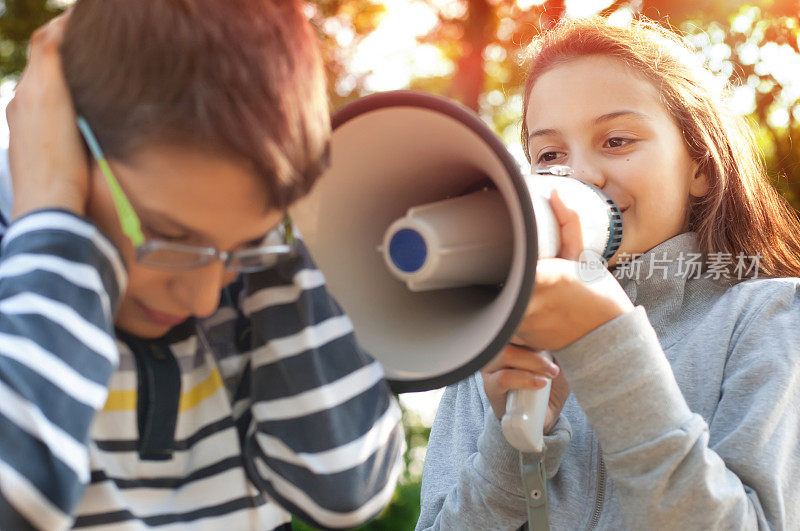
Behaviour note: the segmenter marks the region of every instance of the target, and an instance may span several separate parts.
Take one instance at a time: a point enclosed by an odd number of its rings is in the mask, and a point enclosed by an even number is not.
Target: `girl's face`
[[[563,163],[573,168],[575,177],[600,187],[623,211],[624,232],[622,245],[609,264],[614,265],[621,254],[643,253],[672,237],[687,230],[690,196],[702,196],[707,190],[707,179],[697,173],[697,165],[690,157],[680,130],[661,102],[658,90],[647,80],[613,57],[598,55],[573,59],[550,69],[537,80],[531,90],[528,110],[525,118],[529,133],[529,154],[534,168]]]
[[[282,221],[281,211],[267,209],[268,199],[263,180],[248,167],[231,160],[191,149],[159,147],[141,149],[128,164],[111,161],[112,169],[140,219],[145,237],[196,245],[213,246],[220,250],[229,251],[257,243]],[[144,266],[134,261],[134,248],[122,231],[108,186],[95,164],[92,174],[88,215],[119,248],[128,269],[128,287],[121,302],[115,324],[121,329],[140,337],[160,337],[189,316],[206,317],[218,308],[221,290],[235,279],[238,274],[226,270],[220,261],[189,271],[167,271]]]

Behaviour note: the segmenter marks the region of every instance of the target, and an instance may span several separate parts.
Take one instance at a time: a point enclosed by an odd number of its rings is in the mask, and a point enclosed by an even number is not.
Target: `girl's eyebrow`
[[[534,137],[545,136],[558,136],[558,131],[554,129],[540,129],[534,131],[530,133],[528,138],[528,142],[531,143],[531,141]]]
[[[628,116],[642,120],[651,120],[651,117],[645,114],[638,111],[630,110],[619,110],[599,116],[593,120],[593,124],[597,124],[614,119],[618,117],[624,116]]]
[[[629,116],[637,119],[650,121],[651,117],[638,111],[630,110],[620,110],[601,115],[592,121],[594,125],[607,121],[609,121],[622,116]],[[543,136],[556,136],[560,133],[556,129],[548,128],[535,130],[529,134],[528,138],[529,144],[533,138]]]

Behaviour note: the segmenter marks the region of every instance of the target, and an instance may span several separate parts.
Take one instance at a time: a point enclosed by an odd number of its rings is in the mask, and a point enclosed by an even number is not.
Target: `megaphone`
[[[532,292],[537,259],[558,255],[561,233],[547,201],[552,189],[560,189],[562,198],[580,213],[584,245],[607,260],[618,250],[622,237],[622,216],[615,203],[597,188],[568,177],[569,167],[545,168],[546,176],[522,176],[518,165],[497,136],[472,112],[448,100],[423,93],[400,91],[371,95],[346,106],[332,117],[331,164],[309,195],[294,206],[291,214],[327,281],[330,290],[352,320],[357,341],[383,365],[388,382],[396,393],[434,389],[459,381],[484,366],[509,343],[523,317]],[[543,447],[542,433],[550,384],[544,390],[510,392],[502,429],[510,443],[523,452],[540,452]]]
[[[537,259],[556,256],[560,249],[560,229],[547,200],[554,188],[562,199],[580,213],[584,246],[606,260],[616,254],[622,239],[622,216],[615,203],[597,188],[568,177],[569,167],[544,168],[541,175],[522,177],[519,166],[496,135],[471,111],[445,99],[416,92],[400,91],[371,95],[346,106],[332,117],[331,164],[309,195],[292,208],[291,215],[334,295],[350,318],[359,344],[383,365],[387,381],[396,393],[428,390],[455,383],[484,366],[509,343],[522,320],[533,290]],[[504,435],[520,453],[523,482],[532,494],[527,501],[529,520],[533,528],[548,529],[543,433],[550,383],[544,389],[511,391],[502,423]]]
[[[587,203],[583,240],[609,258],[621,242],[621,216],[614,203],[599,190],[570,177],[522,176],[519,165],[499,139],[471,110],[443,98],[410,90],[373,94],[347,105],[333,115],[330,165],[309,194],[293,206],[291,215],[320,270],[324,272],[328,287],[350,318],[359,344],[383,365],[387,381],[396,393],[435,389],[459,381],[483,367],[508,344],[524,316],[532,292],[537,258],[556,255],[561,242],[546,199],[557,178],[575,188],[559,195],[565,200],[581,196]],[[425,256],[412,248],[421,241],[428,246]],[[447,200],[465,203],[447,213]]]

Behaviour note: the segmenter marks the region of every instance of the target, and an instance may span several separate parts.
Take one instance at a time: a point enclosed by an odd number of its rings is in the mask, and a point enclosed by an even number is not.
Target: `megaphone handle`
[[[546,386],[541,389],[535,390],[525,389],[513,390],[508,393],[505,414],[502,419],[501,423],[504,435],[511,445],[522,452],[529,453],[542,453],[544,449],[543,433],[552,382],[548,378]],[[550,354],[546,352],[541,352],[547,359],[552,361]]]

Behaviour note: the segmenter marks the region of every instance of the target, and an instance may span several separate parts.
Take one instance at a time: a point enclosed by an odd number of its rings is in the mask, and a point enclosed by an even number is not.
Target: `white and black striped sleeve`
[[[246,276],[240,309],[251,318],[253,347],[240,398],[251,397],[251,407],[238,421],[244,436],[248,470],[255,483],[289,511],[315,526],[326,528],[350,528],[376,516],[391,499],[402,465],[404,442],[400,408],[383,377],[382,367],[361,349],[356,342],[350,321],[327,291],[323,277],[302,245],[297,259],[270,270]]]
[[[0,529],[65,529],[73,523],[71,513],[81,498],[89,477],[87,442],[90,423],[107,398],[107,382],[118,361],[118,353],[113,338],[113,315],[127,278],[117,250],[91,223],[65,211],[45,210],[22,217],[6,229],[0,244]]]

